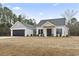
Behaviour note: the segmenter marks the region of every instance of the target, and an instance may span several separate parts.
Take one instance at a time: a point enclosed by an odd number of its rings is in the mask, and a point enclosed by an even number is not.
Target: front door
[[[47,29],[47,36],[51,36],[52,31],[50,30],[52,29]]]

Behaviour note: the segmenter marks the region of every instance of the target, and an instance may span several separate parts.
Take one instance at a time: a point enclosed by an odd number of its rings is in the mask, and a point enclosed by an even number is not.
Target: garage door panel
[[[13,30],[13,36],[24,36],[25,34],[25,30]]]

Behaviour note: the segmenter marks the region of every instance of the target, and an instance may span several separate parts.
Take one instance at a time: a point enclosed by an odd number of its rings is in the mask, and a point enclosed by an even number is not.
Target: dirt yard
[[[74,55],[79,55],[79,37],[75,36],[76,37],[0,37],[0,55],[3,56],[3,55],[6,56],[41,56],[39,55],[44,56],[54,56],[52,55],[57,56],[74,56],[72,55],[76,56]]]

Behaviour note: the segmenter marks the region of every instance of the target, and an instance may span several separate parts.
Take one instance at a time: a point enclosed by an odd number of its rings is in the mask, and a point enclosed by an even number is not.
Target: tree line
[[[26,23],[32,25],[36,25],[36,23],[35,19],[31,19],[30,17],[30,19],[26,19],[26,17],[25,16],[20,14],[21,15],[17,15],[12,12],[12,10],[11,10],[7,7],[6,7],[1,4],[0,5],[0,36],[6,35],[10,35],[10,27],[18,21],[23,22],[21,23]]]

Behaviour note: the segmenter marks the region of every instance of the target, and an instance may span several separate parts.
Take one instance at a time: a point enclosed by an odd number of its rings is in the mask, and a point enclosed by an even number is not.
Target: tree
[[[0,7],[0,23],[8,23],[6,22],[11,23],[12,22],[12,18],[13,14],[11,10],[10,9],[6,7],[2,7],[1,9]]]
[[[36,21],[37,20],[33,19],[33,23],[36,27]]]
[[[2,4],[0,2],[0,8],[2,8]]]
[[[25,21],[25,16],[21,15],[18,15],[18,21],[23,22],[24,19]]]
[[[71,21],[71,23],[68,23],[69,30],[69,34],[72,36],[78,36],[79,34],[79,23],[78,23],[76,18],[72,18]]]
[[[67,24],[68,22],[71,23],[71,19],[74,18],[74,17],[77,13],[77,11],[71,10],[67,9],[69,10],[66,10],[62,16],[65,18],[66,18]]]
[[[19,21],[23,23],[26,23],[31,25],[35,25],[36,23],[35,19],[26,19],[24,15],[17,15],[12,12],[12,10],[11,10],[7,7],[2,7],[2,4],[0,4],[0,35],[10,35],[10,28],[14,23],[15,25],[15,22]]]
[[[18,20],[16,15],[14,13],[13,15],[12,24],[15,24],[17,21]]]
[[[78,22],[77,21],[77,19],[76,18],[72,18],[71,20],[71,24]]]
[[[66,19],[66,25],[68,26],[69,30],[69,35],[73,35],[71,34],[76,32],[76,30],[74,24],[76,21],[77,23],[77,19],[73,17],[77,14],[77,11],[71,10],[67,9],[69,10],[66,10],[62,16]]]

